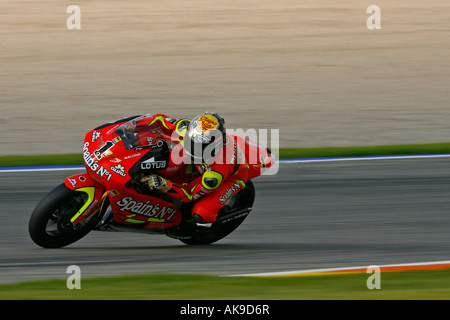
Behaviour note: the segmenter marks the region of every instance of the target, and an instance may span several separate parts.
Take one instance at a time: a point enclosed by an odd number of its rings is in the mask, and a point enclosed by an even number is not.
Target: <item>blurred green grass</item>
[[[394,155],[406,155],[441,154],[450,154],[450,143],[435,143],[433,144],[396,145],[376,146],[346,147],[320,148],[286,148],[278,150],[280,159],[299,158],[333,157],[373,156]]]
[[[204,275],[168,274],[133,275],[81,279],[81,290],[69,290],[66,285],[66,279],[38,281],[0,285],[0,300],[7,300],[33,299],[40,300],[145,300],[429,300],[448,300],[450,296],[450,269],[444,270],[431,270],[395,272],[381,272],[381,289],[369,290],[365,284],[370,274],[358,273],[290,277],[224,277]]]
[[[283,148],[278,150],[277,156],[281,159],[304,158],[331,157],[371,156],[384,155],[402,155],[425,154],[445,154],[450,153],[450,143],[437,143],[433,144],[399,145],[356,147],[341,147],[319,148]],[[29,155],[0,156],[0,167],[31,166],[56,165],[79,165],[83,164],[83,160],[81,152],[76,154]]]
[[[0,156],[0,167],[10,167],[33,166],[68,165],[76,165],[83,164],[83,158],[81,153],[79,154],[63,154],[41,155],[18,155],[4,156]]]

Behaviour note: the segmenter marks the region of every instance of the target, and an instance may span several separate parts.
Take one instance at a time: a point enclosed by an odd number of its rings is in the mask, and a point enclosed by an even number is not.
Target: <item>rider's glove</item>
[[[161,177],[157,175],[152,175],[144,177],[140,181],[142,182],[146,182],[149,187],[150,190],[153,191],[157,190],[165,193],[165,192],[169,191],[172,187],[172,182]]]

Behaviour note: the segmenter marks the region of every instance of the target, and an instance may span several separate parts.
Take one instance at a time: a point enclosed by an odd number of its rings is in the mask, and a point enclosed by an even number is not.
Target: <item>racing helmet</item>
[[[209,163],[221,151],[226,135],[225,120],[216,113],[206,112],[195,117],[190,123],[187,129],[184,139],[184,150],[189,157],[192,163],[196,164]]]

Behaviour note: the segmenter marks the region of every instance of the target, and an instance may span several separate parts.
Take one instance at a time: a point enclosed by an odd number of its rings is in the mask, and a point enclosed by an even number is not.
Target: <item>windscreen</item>
[[[125,123],[118,127],[115,131],[123,141],[126,149],[133,150],[147,148],[161,147],[165,142],[170,144],[172,140],[172,133],[170,129],[163,126],[160,121],[154,120],[152,114],[146,114],[148,115],[141,116]]]

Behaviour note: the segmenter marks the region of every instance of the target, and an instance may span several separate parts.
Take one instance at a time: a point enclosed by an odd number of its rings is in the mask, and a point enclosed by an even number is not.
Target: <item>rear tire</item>
[[[71,190],[63,183],[54,189],[49,193],[38,203],[31,216],[29,222],[29,233],[32,240],[38,245],[45,248],[60,248],[66,246],[75,242],[82,238],[91,231],[93,224],[90,222],[81,228],[75,228],[69,220],[83,205],[88,197],[84,193]]]
[[[248,214],[234,219],[226,223],[218,222],[214,222],[211,227],[208,228],[204,227],[194,230],[190,238],[180,239],[181,242],[190,245],[207,245],[218,241],[229,235],[232,232],[244,221]],[[228,207],[226,206],[219,211],[217,219],[228,214],[232,210],[248,208],[252,208],[255,197],[255,190],[254,185],[250,179],[246,183],[246,187],[237,194],[232,207]]]

